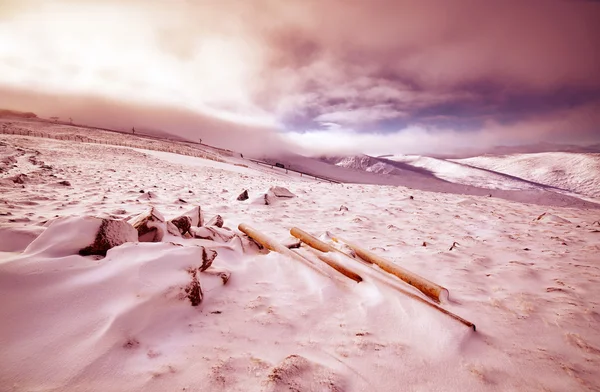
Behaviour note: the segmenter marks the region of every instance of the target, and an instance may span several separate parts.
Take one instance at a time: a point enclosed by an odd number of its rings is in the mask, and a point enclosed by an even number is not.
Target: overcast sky
[[[127,127],[132,123],[220,141],[247,137],[281,143],[294,143],[316,151],[384,153],[439,153],[461,148],[546,142],[590,143],[600,141],[600,2],[579,0],[462,1],[338,0],[0,0],[0,107],[37,110],[41,115],[58,115],[113,126]]]

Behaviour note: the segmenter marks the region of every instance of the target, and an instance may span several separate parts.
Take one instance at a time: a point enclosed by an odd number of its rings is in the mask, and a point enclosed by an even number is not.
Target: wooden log
[[[379,276],[373,275],[371,274],[370,276],[381,283],[385,284],[401,293],[419,301],[451,317],[476,331],[475,324],[437,305],[432,303],[421,297],[405,290],[383,279],[383,275]],[[318,256],[320,252],[329,253],[335,251],[340,253],[352,260],[359,262],[343,252],[311,235],[298,228],[295,227],[290,231],[292,235],[313,248],[313,250]],[[376,271],[370,268],[371,271],[375,272]],[[368,268],[365,264],[364,268]],[[369,260],[368,263],[372,264]]]
[[[330,245],[322,241],[299,228],[294,227],[290,230],[290,234],[313,248],[318,250],[322,252],[333,252],[338,250]]]
[[[310,267],[321,274],[326,275],[309,260],[298,254],[292,251],[280,243],[246,224],[242,223],[238,225],[239,230],[247,235],[268,250],[276,252],[301,262]]]
[[[311,260],[291,250],[282,244],[246,224],[242,223],[238,226],[238,229],[263,246],[267,249],[290,257],[296,260],[300,261],[309,266],[318,272],[327,276],[329,276],[319,269]],[[333,268],[342,273],[343,267],[338,266],[337,262],[333,261],[333,265],[327,262],[326,263]],[[354,280],[355,278],[347,275],[345,275]],[[336,268],[334,265],[339,267],[340,269]]]
[[[320,240],[308,233],[294,226],[290,231],[291,235],[299,239],[303,242],[312,247],[322,252],[336,252],[346,256],[351,257],[349,255],[325,242]],[[360,259],[368,264],[373,264],[369,261]]]
[[[328,255],[326,254],[330,252],[321,252],[317,249],[309,248],[319,259],[327,264],[339,272],[351,279],[359,283],[363,281],[362,277],[357,273],[337,261]]]
[[[291,235],[297,238],[311,247],[320,252],[318,253],[314,252],[319,259],[346,276],[356,281],[357,283],[363,280],[358,274],[347,267],[341,264],[332,258],[325,255],[323,253],[335,252],[337,249],[296,227],[293,227],[290,231]]]
[[[385,271],[397,277],[416,288],[435,301],[439,302],[447,300],[449,294],[447,289],[441,286],[403,268],[367,250],[357,245],[338,237],[334,237],[333,240],[337,242],[343,242],[356,252],[357,255],[364,260],[375,264]]]

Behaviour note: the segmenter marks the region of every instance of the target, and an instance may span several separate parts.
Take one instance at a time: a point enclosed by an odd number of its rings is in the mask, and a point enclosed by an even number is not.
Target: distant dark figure
[[[202,139],[199,139],[199,144],[202,144]]]
[[[136,128],[132,127],[132,133],[135,134],[135,129]]]

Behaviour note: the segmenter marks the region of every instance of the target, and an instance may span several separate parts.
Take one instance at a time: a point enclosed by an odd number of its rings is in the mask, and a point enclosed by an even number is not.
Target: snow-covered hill
[[[341,167],[398,178],[402,185],[425,189],[422,184],[430,184],[439,179],[448,184],[437,184],[440,188],[450,192],[457,191],[450,184],[462,185],[482,189],[509,191],[549,191],[562,194],[596,198],[600,198],[600,154],[580,153],[553,153],[544,153],[498,156],[489,155],[464,159],[446,159],[415,155],[390,155],[383,157],[372,157],[365,155],[321,158],[325,161]]]
[[[498,156],[484,156],[453,160],[453,161],[506,174],[542,184],[593,197],[600,197],[600,154],[587,153],[545,152],[543,153],[506,155]]]
[[[331,163],[337,166],[353,169],[363,170],[369,172],[380,174],[404,174],[402,170],[396,167],[382,159],[377,158],[366,155],[352,155],[354,156],[332,157],[327,157],[323,158],[323,161]]]
[[[438,178],[455,183],[468,185],[491,189],[521,190],[530,189],[540,189],[540,185],[530,183],[519,178],[512,177],[491,171],[472,167],[458,163],[446,160],[423,156],[407,155],[400,155],[387,158],[389,161],[402,162],[417,168],[421,168],[429,171]]]

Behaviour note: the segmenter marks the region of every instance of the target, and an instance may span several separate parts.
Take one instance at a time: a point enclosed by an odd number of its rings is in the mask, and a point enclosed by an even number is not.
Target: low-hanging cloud
[[[332,127],[326,130],[316,130],[305,132],[291,132],[285,135],[291,143],[299,146],[302,152],[307,155],[347,155],[365,153],[377,156],[391,154],[430,154],[438,156],[462,156],[482,154],[499,146],[516,146],[526,144],[535,150],[536,145],[552,144],[561,145],[585,145],[597,142],[596,128],[600,120],[600,113],[593,104],[576,110],[566,110],[558,111],[552,115],[529,119],[509,124],[504,124],[489,119],[480,129],[465,131],[422,125],[416,125],[392,132],[358,132],[338,127]]]
[[[0,107],[8,107],[12,105],[29,108],[41,117],[58,117],[63,121],[73,121],[73,123],[112,129],[129,133],[134,128],[141,134],[159,135],[168,138],[175,137],[196,142],[200,139],[204,143],[221,148],[229,149],[252,156],[289,153],[295,149],[273,128],[268,126],[224,119],[214,115],[163,105],[142,104],[83,95],[50,95],[39,93],[32,95],[29,91],[10,90],[4,89],[0,95]]]

